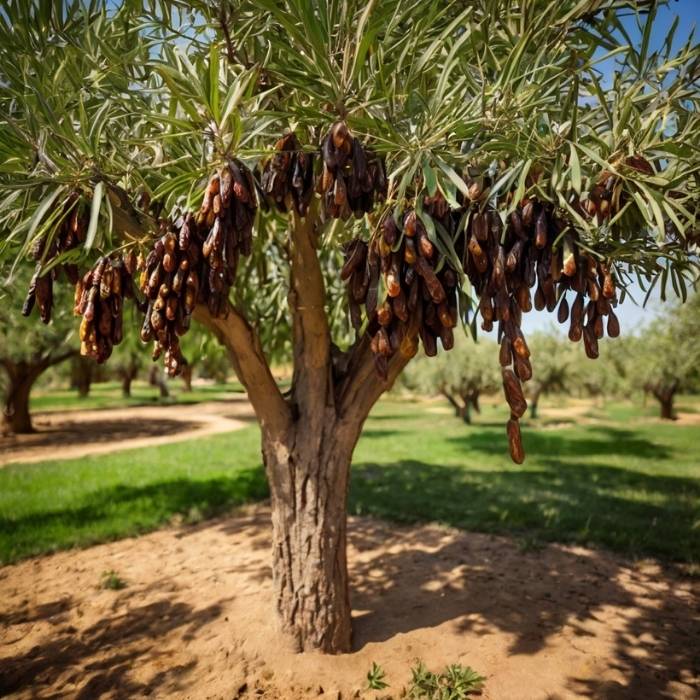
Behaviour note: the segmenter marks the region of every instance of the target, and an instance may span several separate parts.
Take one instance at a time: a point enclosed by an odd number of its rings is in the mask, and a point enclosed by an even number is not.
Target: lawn
[[[171,395],[166,398],[160,398],[158,389],[143,381],[133,381],[131,389],[131,398],[123,398],[121,390],[121,384],[117,382],[102,382],[93,384],[87,397],[79,397],[75,390],[55,390],[33,391],[30,400],[31,412],[48,411],[87,410],[159,404],[163,405],[183,403],[199,403],[205,401],[227,399],[233,393],[243,393],[243,387],[237,381],[224,384],[194,385],[192,392],[184,392],[182,382],[173,383],[169,388]]]
[[[462,424],[440,403],[385,399],[374,409],[355,453],[349,511],[403,522],[436,521],[465,529],[516,535],[526,547],[536,547],[542,541],[577,542],[611,549],[632,556],[651,556],[693,563],[700,562],[700,427],[650,421],[646,416],[654,410],[613,403],[593,411],[606,422],[578,425],[575,418],[523,422],[526,462],[517,466],[508,459],[502,407],[486,406],[473,427]],[[72,460],[62,460],[0,469],[0,561],[7,562],[37,553],[139,533],[173,521],[195,521],[243,503],[265,498],[267,488],[260,464],[258,428],[254,427],[201,440]],[[698,403],[687,401],[682,408],[695,409]]]

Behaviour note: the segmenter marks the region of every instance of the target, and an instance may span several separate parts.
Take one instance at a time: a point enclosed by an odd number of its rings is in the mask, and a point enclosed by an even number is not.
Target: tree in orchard
[[[698,48],[689,41],[673,54],[669,40],[659,52],[649,49],[655,4],[615,0],[505,0],[475,3],[374,1],[151,2],[35,4],[8,1],[0,18],[0,118],[2,255],[32,256],[45,266],[76,260],[83,267],[76,291],[82,353],[104,362],[121,336],[122,302],[133,297],[144,317],[141,334],[174,375],[184,364],[179,339],[195,319],[223,342],[260,422],[263,459],[271,490],[274,599],[282,627],[299,650],[348,651],[352,640],[346,555],[346,504],[351,456],[368,413],[422,345],[427,356],[452,348],[456,324],[499,329],[503,383],[512,415],[507,427],[513,459],[524,459],[518,420],[527,409],[520,380],[531,372],[520,319],[533,306],[557,311],[593,358],[603,332],[617,333],[613,308],[634,276],[685,287],[697,275]],[[290,344],[294,370],[289,391],[278,389],[267,359],[284,342]],[[642,39],[634,46],[621,19],[625,15],[640,23]],[[608,77],[598,65],[615,66]]]
[[[60,306],[49,325],[37,324],[22,317],[15,307],[21,306],[26,287],[31,276],[22,266],[12,277],[13,281],[10,285],[3,285],[0,291],[0,367],[5,375],[3,398],[2,434],[21,434],[34,432],[29,407],[30,392],[35,383],[46,370],[76,356],[74,321],[71,317],[67,288],[62,292],[56,303]],[[3,280],[7,279],[9,271],[1,269]]]
[[[697,341],[700,336],[700,296],[694,294],[687,304],[665,311],[663,315],[653,321],[640,335],[630,339],[630,352],[627,357],[627,375],[633,386],[651,394],[659,403],[661,419],[671,420],[675,418],[674,401],[677,394],[682,391],[692,391],[700,388],[700,346]]]
[[[477,343],[466,339],[456,340],[454,349],[449,352],[440,352],[436,358],[421,357],[413,362],[405,374],[404,381],[409,388],[430,395],[438,393],[447,399],[455,411],[455,415],[466,423],[471,424],[472,410],[480,413],[480,399],[482,394],[495,392],[500,389],[501,379],[494,357],[498,354],[498,349],[493,341],[482,339]]]
[[[530,345],[532,356],[533,377],[530,386],[529,397],[530,415],[532,419],[537,419],[540,398],[552,392],[568,392],[573,384],[572,368],[575,363],[575,353],[572,347],[565,338],[557,334],[555,330],[545,332],[541,331],[533,334]],[[590,367],[594,374],[598,367]]]

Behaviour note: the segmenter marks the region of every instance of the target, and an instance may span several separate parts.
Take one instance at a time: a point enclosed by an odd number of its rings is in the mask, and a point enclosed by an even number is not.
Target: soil
[[[694,581],[655,561],[633,562],[610,554],[578,547],[555,545],[528,551],[509,538],[461,532],[432,525],[404,527],[364,518],[351,518],[349,551],[355,632],[353,653],[337,657],[291,653],[277,633],[271,603],[269,513],[264,505],[195,526],[175,527],[136,538],[29,560],[0,570],[0,694],[22,699],[75,698],[255,698],[276,699],[376,697],[364,690],[366,674],[373,661],[383,666],[390,686],[381,696],[398,697],[417,657],[435,672],[454,662],[471,666],[487,678],[482,697],[512,700],[594,698],[698,698],[700,665],[700,619]],[[104,571],[113,571],[127,583],[123,590],[108,590],[99,585]]]
[[[190,405],[152,406],[76,411],[36,413],[32,418],[36,432],[28,435],[0,437],[0,466],[15,462],[35,462],[56,458],[58,452],[61,458],[73,458],[110,452],[130,448],[168,444],[176,440],[186,440],[240,429],[255,418],[253,411],[245,395],[226,401],[214,401]]]

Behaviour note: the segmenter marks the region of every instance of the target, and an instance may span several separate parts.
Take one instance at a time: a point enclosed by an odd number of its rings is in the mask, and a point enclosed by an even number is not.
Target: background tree
[[[700,313],[700,296],[694,294],[687,304],[668,309],[628,343],[627,366],[628,375],[636,387],[649,393],[659,402],[661,419],[674,419],[674,399],[680,391],[692,391],[700,388]]]
[[[46,325],[22,317],[17,311],[32,273],[21,267],[0,292],[0,366],[5,373],[2,424],[2,433],[20,434],[33,432],[29,403],[31,390],[35,383],[46,370],[77,355],[74,338],[75,334],[74,322],[68,289],[64,289],[57,300],[57,311],[50,324]],[[9,271],[5,268],[2,279],[6,281]]]
[[[144,349],[139,337],[140,320],[135,313],[128,312],[125,316],[124,333],[124,340],[114,348],[114,352],[108,363],[108,368],[114,372],[121,383],[122,389],[122,394],[125,398],[131,396],[131,389],[133,381],[137,378],[144,365]]]
[[[436,358],[421,357],[412,363],[406,373],[404,381],[409,388],[430,395],[439,394],[446,398],[455,410],[455,415],[470,424],[472,411],[480,412],[479,400],[482,394],[495,392],[500,388],[501,380],[494,358],[499,352],[493,340],[480,339],[478,343],[470,339],[459,339],[451,352],[441,351]]]
[[[531,419],[537,419],[539,402],[542,395],[546,395],[553,392],[566,393],[570,391],[572,382],[572,368],[576,351],[575,347],[553,329],[549,331],[534,333],[529,344],[532,355],[533,378],[529,385],[529,402]]]
[[[0,216],[3,256],[35,257],[46,266],[70,258],[89,270],[77,285],[83,352],[103,361],[121,336],[121,303],[133,286],[136,250],[144,256],[136,298],[146,316],[142,330],[174,374],[183,366],[179,339],[194,318],[222,341],[260,421],[263,459],[271,490],[274,589],[280,621],[299,649],[349,650],[351,625],[345,542],[348,477],[352,452],[371,408],[422,345],[429,356],[452,344],[455,323],[476,323],[472,302],[478,303],[485,329],[498,324],[505,339],[503,381],[513,416],[507,426],[512,457],[523,461],[518,420],[526,409],[521,386],[529,354],[520,329],[520,315],[531,307],[571,306],[571,335],[595,358],[603,331],[615,336],[618,287],[635,275],[685,288],[697,272],[694,226],[697,207],[697,47],[689,41],[674,55],[670,39],[658,53],[649,51],[654,12],[639,17],[642,41],[632,46],[620,17],[639,6],[628,0],[501,0],[495,3],[315,2],[259,0],[255,2],[35,3],[7,1],[0,16]],[[268,362],[282,342],[291,346],[294,370],[289,391],[279,391]],[[617,59],[612,80],[603,82],[597,65],[611,56]]]

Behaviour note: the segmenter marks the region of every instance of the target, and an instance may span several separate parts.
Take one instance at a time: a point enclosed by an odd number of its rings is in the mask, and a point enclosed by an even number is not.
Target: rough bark
[[[273,577],[276,607],[282,630],[290,639],[296,651],[318,650],[329,653],[348,652],[351,647],[351,614],[346,555],[346,520],[349,473],[351,456],[361,426],[343,426],[330,412],[320,411],[320,418],[328,420],[323,436],[317,437],[297,427],[283,440],[268,439],[263,441],[263,454],[271,489],[273,537]]]

